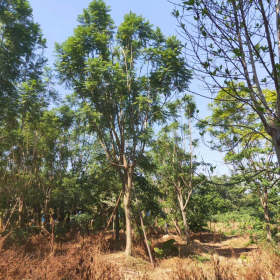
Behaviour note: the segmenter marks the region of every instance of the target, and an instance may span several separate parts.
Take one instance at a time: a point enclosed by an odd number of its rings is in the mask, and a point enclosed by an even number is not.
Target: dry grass
[[[144,280],[149,280],[146,270],[151,269],[150,264],[141,258],[132,257],[128,258],[122,253],[111,253],[122,247],[123,240],[114,242],[112,236],[107,233],[103,234],[95,235],[84,238],[77,236],[74,240],[62,243],[56,243],[52,251],[49,240],[41,235],[34,236],[25,244],[21,246],[13,244],[7,240],[0,239],[0,280],[119,280],[123,279]],[[143,247],[137,246],[134,254],[144,255]]]
[[[205,233],[193,236],[192,257],[169,257],[162,260],[158,259],[156,269],[149,264],[145,248],[141,243],[136,244],[133,253],[133,257],[126,257],[122,251],[124,235],[119,242],[114,242],[111,233],[106,234],[90,236],[85,238],[78,236],[74,240],[62,243],[56,243],[52,252],[48,239],[43,236],[33,236],[26,244],[21,246],[10,244],[5,239],[0,240],[0,276],[0,280],[102,280],[117,280],[121,279],[128,280],[214,280],[280,280],[280,257],[275,254],[271,248],[255,248],[246,252],[247,237],[219,238]],[[158,238],[158,242],[165,241],[166,237]],[[175,241],[180,245],[180,239]]]
[[[23,246],[16,248],[2,249],[0,253],[0,280],[20,280],[24,279],[33,280],[52,280],[56,279],[67,280],[85,279],[92,280],[115,280],[124,279],[118,266],[107,261],[103,253],[109,249],[105,239],[100,236],[95,236],[91,238],[84,239],[80,238],[74,242],[69,242],[63,245],[57,245],[54,251],[51,251],[45,239],[39,236],[31,238],[28,243]]]
[[[252,253],[250,257],[246,260],[238,260],[215,257],[213,257],[211,261],[207,263],[200,263],[189,260],[191,259],[179,260],[177,259],[175,263],[175,269],[168,275],[166,279],[177,280],[276,280],[280,279],[280,257],[268,251],[257,251]]]

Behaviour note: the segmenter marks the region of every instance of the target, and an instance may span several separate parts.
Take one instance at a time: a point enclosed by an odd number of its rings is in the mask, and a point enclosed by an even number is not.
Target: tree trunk
[[[119,204],[123,193],[123,189],[122,191],[120,193],[115,206],[111,215],[109,219],[105,228],[105,230],[106,232],[109,227],[113,219],[113,221],[114,221],[116,213],[116,212],[118,209]],[[122,178],[123,182],[123,188],[124,190],[125,188],[125,182],[124,177]]]
[[[18,216],[19,214],[18,219],[18,223],[19,227],[22,227],[23,225],[23,210],[24,204],[23,199],[20,198],[19,200],[18,213],[19,213]]]
[[[266,229],[267,241],[272,241],[272,237],[270,225],[270,218],[268,206],[268,194],[266,186],[264,189],[264,193],[262,197],[261,198],[261,202],[264,212],[264,216],[266,224]]]
[[[50,197],[50,190],[49,187],[45,193],[44,208],[44,214],[43,212],[44,217],[43,226],[48,227],[50,223],[49,203]]]
[[[3,226],[3,219],[1,214],[0,219],[0,232],[2,232]]]
[[[275,125],[274,127],[271,127],[271,131],[270,136],[271,134],[273,144],[276,154],[279,166],[280,164],[280,129],[279,127]]]
[[[44,225],[42,226],[48,227],[50,223],[50,217],[49,212],[48,201],[49,200],[45,199],[44,212],[44,219],[42,224]]]
[[[36,225],[39,229],[41,227],[41,223],[42,219],[41,210],[38,210],[36,213],[36,219],[35,217],[36,221]]]
[[[190,242],[190,238],[189,227],[187,221],[186,211],[184,210],[186,210],[183,204],[183,199],[182,195],[178,195],[178,199],[181,213],[183,221],[184,231],[185,238],[187,246],[188,246]]]
[[[182,233],[179,225],[176,219],[175,218],[171,220],[173,221],[177,234],[181,237],[182,237]]]
[[[187,245],[189,245],[190,241],[189,227],[187,221],[186,213],[185,210],[181,210],[183,221],[184,229],[185,237]]]
[[[272,237],[270,225],[270,219],[267,206],[264,209],[264,215],[266,223],[266,227],[267,239],[268,241],[272,241]]]
[[[131,196],[132,184],[132,180],[133,172],[131,168],[127,168],[126,170],[125,168],[124,181],[125,186],[124,195],[124,209],[125,213],[126,229],[126,246],[125,253],[127,256],[131,256],[132,250],[132,234],[131,215]]]
[[[144,224],[143,220],[142,213],[139,214],[140,218],[141,226],[143,233],[146,245],[147,250],[149,255],[150,261],[153,267],[154,267],[154,263],[150,247],[147,237]]]
[[[119,222],[119,207],[116,208],[115,221],[115,240],[119,240],[119,229],[120,231]]]

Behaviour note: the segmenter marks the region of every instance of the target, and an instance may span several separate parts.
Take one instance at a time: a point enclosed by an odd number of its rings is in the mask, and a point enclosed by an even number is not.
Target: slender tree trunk
[[[264,215],[266,223],[266,227],[267,239],[268,241],[272,241],[272,237],[270,225],[270,219],[267,206],[264,209]]]
[[[141,229],[141,224],[140,226],[141,223],[139,219],[134,215],[133,214],[133,218],[135,222],[137,229],[138,235],[141,236],[142,236],[142,232],[143,233]]]
[[[119,240],[119,232],[120,228],[119,223],[119,207],[116,208],[115,221],[115,240]]]
[[[120,193],[115,206],[111,215],[109,219],[105,228],[105,232],[109,227],[116,214],[117,209],[118,211],[119,203],[120,203],[123,192],[123,190]],[[124,190],[125,188],[125,181],[124,177],[122,178],[123,182],[123,188]]]
[[[173,222],[175,226],[175,228],[177,232],[177,233],[181,238],[182,234],[179,224],[178,226],[178,223],[176,219],[172,219]]]
[[[50,221],[49,209],[48,205],[48,201],[46,198],[44,208],[44,218],[43,225],[46,227],[49,225]]]
[[[266,231],[267,239],[268,241],[272,241],[272,237],[270,225],[270,218],[268,206],[268,195],[267,188],[264,188],[264,193],[262,197],[261,198],[261,202],[264,212],[264,216],[266,224]]]
[[[271,135],[273,144],[276,154],[279,166],[280,164],[280,128],[276,127],[278,128],[273,129],[273,133]]]
[[[19,201],[18,210],[19,214],[18,219],[18,223],[19,227],[22,227],[23,225],[23,211],[24,203],[22,198],[20,198]]]
[[[125,179],[124,203],[125,218],[126,224],[126,247],[125,252],[127,256],[131,256],[132,252],[132,234],[131,215],[131,197],[132,183],[132,179],[133,173],[132,168],[127,168],[126,170],[125,168],[124,181]]]
[[[185,210],[181,210],[183,220],[184,230],[185,237],[187,245],[189,245],[190,241],[190,237],[189,228],[187,221],[186,213]]]
[[[183,221],[184,231],[185,238],[187,246],[188,244],[189,246],[190,240],[190,236],[188,223],[187,221],[186,210],[183,204],[183,199],[182,195],[178,195],[178,199],[181,213]]]
[[[10,221],[15,211],[17,206],[18,206],[19,201],[19,197],[16,201],[15,205],[13,207],[7,220],[2,230],[3,233],[8,227],[10,223]]]
[[[276,23],[277,33],[278,49],[278,61],[280,64],[280,0],[276,0]]]
[[[44,207],[44,219],[43,226],[48,227],[50,223],[49,202],[50,198],[50,189],[48,189],[45,194]]]
[[[3,226],[3,217],[1,213],[0,218],[0,232],[2,232]]]
[[[142,213],[139,214],[140,218],[141,226],[143,232],[146,245],[150,260],[151,263],[154,268],[154,263],[153,258],[152,256],[150,247],[147,237],[144,224],[143,220]]]

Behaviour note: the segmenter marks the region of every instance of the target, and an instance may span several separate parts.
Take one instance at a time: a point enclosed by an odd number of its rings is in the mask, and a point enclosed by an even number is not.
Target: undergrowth
[[[210,262],[203,263],[203,264],[189,260],[177,260],[175,268],[170,274],[168,279],[175,280],[275,280],[280,279],[280,257],[271,252],[265,251],[254,252],[251,258],[250,262],[239,263],[232,260],[221,259],[213,257]]]
[[[62,246],[57,245],[52,251],[50,248],[49,243],[43,236],[34,236],[23,246],[15,248],[11,247],[7,249],[1,248],[0,257],[0,280],[21,280],[25,279],[32,280],[82,280],[117,280],[124,279],[119,266],[106,260],[103,254],[108,250],[108,244],[102,236],[96,236],[93,238],[79,238],[74,242],[67,243]]]
[[[157,269],[163,273],[161,278],[149,278],[154,272],[152,268],[147,269],[147,263],[143,259],[147,260],[147,253],[144,246],[140,243],[135,246],[134,254],[139,258],[131,258],[131,264],[125,263],[125,256],[119,253],[119,249],[115,251],[112,243],[112,236],[104,234],[94,235],[85,237],[77,236],[73,240],[62,243],[56,242],[54,247],[50,247],[50,242],[44,235],[35,235],[30,237],[23,245],[13,244],[14,237],[12,234],[4,238],[0,239],[0,280],[119,280],[123,279],[146,280],[158,279],[163,280],[269,280],[280,279],[280,260],[279,247],[265,243],[250,253],[239,258],[232,257],[224,258],[226,257],[193,255],[193,257],[180,258],[172,256],[169,257],[157,258]],[[165,272],[162,264],[170,258],[169,272]],[[129,271],[134,275],[133,278],[126,278]],[[117,253],[114,258],[110,258],[113,251]],[[210,240],[204,239],[205,245]],[[142,267],[141,271],[136,267]]]

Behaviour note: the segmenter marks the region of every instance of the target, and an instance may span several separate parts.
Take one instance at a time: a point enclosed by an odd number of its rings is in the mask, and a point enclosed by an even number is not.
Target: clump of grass
[[[187,280],[185,279],[192,280],[208,280],[208,273],[210,272],[204,271],[202,267],[195,263],[190,261],[186,262],[181,261],[183,260],[178,260],[175,267],[175,271],[168,276],[172,280]]]
[[[158,243],[153,249],[154,252],[156,257],[159,258],[165,258],[169,256],[170,256],[178,255],[178,249],[175,244],[176,241],[174,239],[170,239],[164,242]]]
[[[93,236],[95,237],[84,239],[84,238],[74,242],[69,242],[64,244],[63,253],[58,253],[59,249],[52,254],[47,246],[40,248],[46,252],[39,254],[38,250],[26,250],[26,246],[18,247],[16,251],[12,248],[7,250],[2,250],[0,253],[0,280],[42,279],[47,280],[51,280],[55,279],[60,280],[79,280],[83,279],[88,280],[120,280],[125,278],[119,266],[119,265],[109,262],[104,256],[102,252],[106,251],[108,246],[101,236]],[[44,239],[38,237],[37,239],[33,237],[29,245],[31,247],[39,242],[44,243]]]
[[[195,255],[191,257],[196,260],[197,260],[197,261],[202,263],[209,262],[211,259],[209,257],[200,255]]]
[[[254,253],[250,258],[246,259],[245,263],[241,264],[232,260],[214,258],[209,262],[203,263],[192,261],[177,260],[177,262],[174,271],[170,275],[170,279],[175,280],[241,280],[239,279],[248,280],[271,280],[280,279],[280,257],[275,254],[270,250],[263,250]]]

